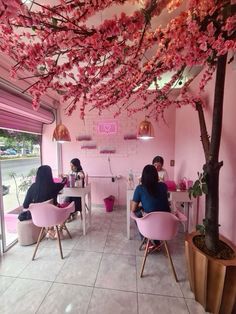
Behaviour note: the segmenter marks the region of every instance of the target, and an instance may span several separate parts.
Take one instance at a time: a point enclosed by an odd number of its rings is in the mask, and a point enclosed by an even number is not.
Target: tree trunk
[[[227,57],[227,53],[226,55],[220,56],[218,60],[217,67],[215,86],[213,114],[212,127],[209,151],[209,157],[204,166],[204,170],[206,174],[206,180],[208,188],[208,193],[206,196],[205,211],[206,209],[205,216],[206,234],[205,243],[208,249],[216,253],[219,240],[219,173],[221,166],[222,168],[223,162],[218,162],[220,145],[222,126],[223,105],[224,95],[224,88],[226,67]]]

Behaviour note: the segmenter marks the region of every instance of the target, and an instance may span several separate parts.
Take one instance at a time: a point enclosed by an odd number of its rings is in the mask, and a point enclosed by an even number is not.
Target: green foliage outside
[[[0,129],[0,141],[1,145],[0,150],[4,151],[11,148],[15,150],[18,154],[21,154],[22,150],[24,151],[28,150],[30,153],[34,151],[33,150],[34,145],[40,144],[41,138],[41,136],[36,134],[25,133],[23,132],[15,131]],[[2,160],[5,156],[1,156]]]
[[[31,169],[27,175],[21,175],[19,179],[17,176],[18,175],[14,172],[10,172],[9,175],[9,177],[13,179],[15,184],[16,190],[16,196],[19,206],[21,205],[20,202],[19,193],[22,192],[26,192],[32,183],[32,179],[35,175],[36,176],[37,169]],[[17,178],[18,179],[20,180],[18,182]]]

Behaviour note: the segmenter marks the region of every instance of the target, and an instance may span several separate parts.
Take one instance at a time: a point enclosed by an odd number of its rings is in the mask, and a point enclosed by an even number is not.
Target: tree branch
[[[220,145],[222,126],[223,104],[224,92],[225,74],[226,70],[227,54],[224,55],[219,57],[218,59],[216,77],[216,84],[217,88],[215,88],[214,103],[213,115],[212,128],[211,138],[210,149],[210,159],[214,158],[214,161],[218,161]]]
[[[205,158],[206,162],[208,161],[209,157],[209,150],[210,144],[209,137],[206,126],[205,118],[203,110],[202,105],[200,102],[196,102],[196,109],[198,113],[199,122],[200,126],[200,137],[202,142]]]

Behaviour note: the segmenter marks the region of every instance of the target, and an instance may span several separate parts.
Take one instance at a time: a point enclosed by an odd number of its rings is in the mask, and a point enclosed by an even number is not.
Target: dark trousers
[[[79,197],[66,197],[65,202],[70,202],[74,201],[75,203],[75,212],[80,211],[80,212],[82,211],[82,207],[81,198]]]

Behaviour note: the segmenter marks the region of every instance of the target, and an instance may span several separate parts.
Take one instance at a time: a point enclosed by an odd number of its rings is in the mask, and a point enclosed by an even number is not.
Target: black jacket
[[[63,179],[62,183],[52,183],[47,186],[48,187],[43,187],[37,190],[36,187],[36,183],[33,183],[28,190],[24,201],[23,206],[24,208],[28,208],[31,203],[37,203],[46,201],[52,199],[55,206],[57,203],[57,196],[60,190],[62,190],[66,182]]]

